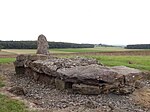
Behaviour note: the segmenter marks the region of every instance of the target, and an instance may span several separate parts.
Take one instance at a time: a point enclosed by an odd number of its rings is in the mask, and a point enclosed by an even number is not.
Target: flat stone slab
[[[93,84],[98,85],[104,83],[115,83],[117,81],[123,81],[124,84],[127,78],[131,83],[133,80],[137,80],[135,78],[139,77],[140,78],[142,74],[142,72],[136,69],[130,68],[124,66],[112,67],[107,67],[94,64],[91,65],[85,66],[79,66],[72,68],[66,68],[60,69],[56,72],[63,74],[61,78],[66,81],[71,81],[79,83],[78,82],[89,84]]]
[[[42,72],[48,75],[56,75],[52,73],[55,72],[56,72],[60,69],[67,68],[72,68],[78,66],[85,66],[93,64],[98,64],[98,60],[97,62],[95,59],[79,58],[65,59],[67,58],[57,58],[59,59],[52,58],[54,59],[49,59],[42,61],[44,60],[38,60],[31,63],[30,63],[29,67],[38,72]]]
[[[137,69],[131,68],[124,66],[114,66],[116,67],[111,67],[111,70],[112,68],[115,72],[116,70],[118,74],[129,75],[127,74],[136,73],[140,73],[141,71]]]

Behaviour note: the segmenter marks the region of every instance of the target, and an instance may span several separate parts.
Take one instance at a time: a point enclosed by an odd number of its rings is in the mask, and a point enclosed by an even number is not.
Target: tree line
[[[102,44],[97,44],[94,46],[99,47],[123,47],[125,46],[118,45],[114,45]]]
[[[36,49],[37,47],[37,41],[0,41],[0,49]],[[72,43],[58,42],[48,42],[49,46],[49,48],[92,48],[95,46],[92,44],[80,44]]]
[[[138,44],[134,45],[128,45],[124,48],[129,49],[150,49],[150,44]]]

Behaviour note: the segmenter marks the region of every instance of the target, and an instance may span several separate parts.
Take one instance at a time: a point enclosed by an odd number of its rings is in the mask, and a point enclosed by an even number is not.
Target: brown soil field
[[[74,56],[79,55],[77,56],[84,55],[82,56],[90,55],[88,56],[93,55],[99,55],[114,56],[150,56],[150,50],[147,50],[143,51],[116,51],[102,52],[89,52],[75,53],[52,53],[49,55],[56,56],[69,56],[76,55]],[[0,54],[0,58],[15,58],[17,55],[18,54]]]
[[[17,55],[13,55],[15,54],[11,55],[1,55],[0,53],[0,58],[16,58]]]
[[[141,55],[145,56],[149,56],[150,54],[150,50],[145,51],[147,50],[143,51],[116,51],[102,52],[92,52],[78,53],[66,53],[68,54],[64,53],[56,53],[51,55],[57,55],[55,56],[60,55],[68,55],[66,56],[71,55],[101,55],[112,56],[110,55],[115,56],[121,56],[125,55],[126,56],[130,55],[133,56],[131,55],[135,56],[138,55],[143,56]]]

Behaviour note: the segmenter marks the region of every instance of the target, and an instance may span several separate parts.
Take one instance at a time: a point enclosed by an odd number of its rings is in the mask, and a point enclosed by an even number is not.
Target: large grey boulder
[[[45,36],[41,34],[38,38],[37,45],[37,50],[36,54],[45,54],[45,55],[49,54],[48,50],[49,46],[47,40]]]
[[[48,55],[39,54],[31,55],[21,54],[16,57],[16,61],[14,63],[16,74],[19,74],[17,75],[21,74],[21,75],[25,73],[25,68],[28,68],[30,64],[34,61],[39,60],[45,60],[49,58],[53,58],[52,57]]]

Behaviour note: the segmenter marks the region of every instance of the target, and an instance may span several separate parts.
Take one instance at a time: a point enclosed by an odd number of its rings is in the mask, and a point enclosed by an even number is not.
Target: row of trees
[[[113,45],[103,44],[97,44],[94,46],[99,47],[125,47],[123,46],[119,45],[121,46],[117,45]]]
[[[129,49],[150,49],[150,44],[138,44],[134,45],[128,45],[124,48]]]
[[[36,49],[37,47],[37,41],[0,41],[0,49]],[[92,44],[78,44],[72,43],[58,42],[48,42],[49,46],[49,48],[92,48],[95,46]]]

